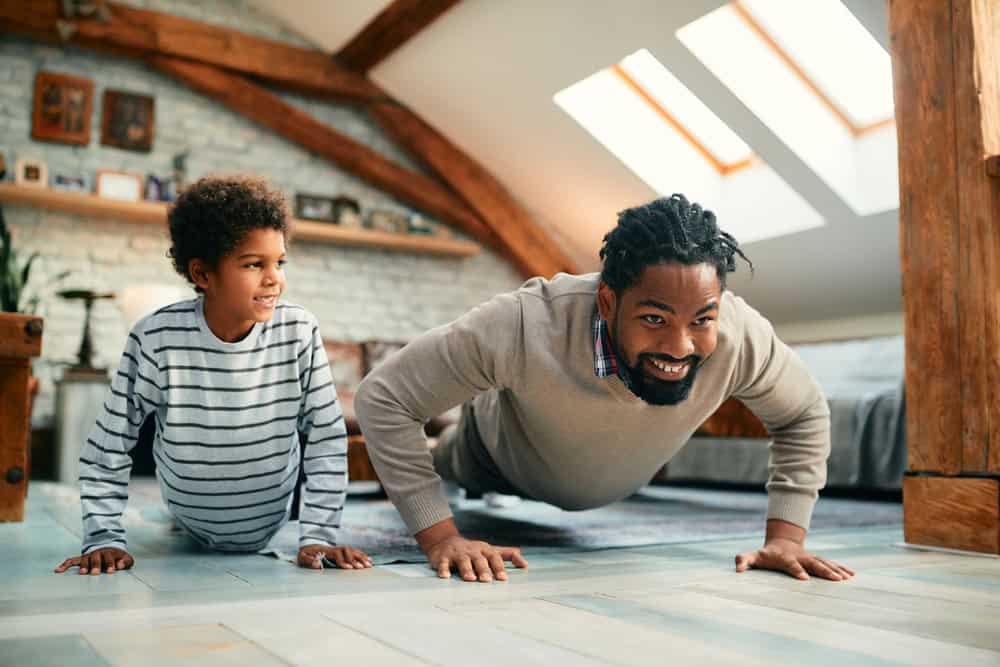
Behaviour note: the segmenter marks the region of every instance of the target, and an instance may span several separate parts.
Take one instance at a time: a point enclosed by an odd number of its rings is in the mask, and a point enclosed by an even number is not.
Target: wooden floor
[[[143,556],[134,570],[109,576],[52,575],[51,567],[78,548],[78,515],[71,493],[31,493],[25,524],[0,524],[0,665],[170,665],[462,665],[824,665],[1000,665],[1000,559],[903,549],[900,527],[842,530],[813,534],[810,547],[855,569],[860,574],[850,582],[799,581],[769,572],[733,573],[733,554],[752,546],[754,541],[701,541],[678,545],[595,551],[565,551],[532,556],[530,570],[513,572],[508,583],[476,584],[439,580],[423,565],[386,565],[362,572],[337,571],[309,572],[264,556],[173,553],[169,538]]]

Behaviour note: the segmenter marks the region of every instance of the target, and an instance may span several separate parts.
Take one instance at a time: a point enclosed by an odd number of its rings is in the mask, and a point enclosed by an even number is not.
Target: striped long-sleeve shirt
[[[217,339],[205,323],[202,298],[170,305],[140,320],[132,329],[103,411],[80,453],[80,481],[85,553],[104,547],[127,548],[122,518],[132,462],[127,452],[135,445],[141,424],[148,415],[155,414],[154,454],[162,497],[177,522],[205,546],[218,550],[245,551],[261,549],[288,519],[300,464],[305,473],[300,512],[300,547],[312,544],[335,545],[347,486],[347,433],[316,319],[305,308],[280,302],[271,321],[256,324],[245,338],[232,344]]]

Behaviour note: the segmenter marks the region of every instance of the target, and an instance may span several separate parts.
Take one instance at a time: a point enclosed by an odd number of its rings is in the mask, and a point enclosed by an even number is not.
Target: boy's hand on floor
[[[127,570],[134,566],[134,558],[126,551],[118,548],[108,547],[106,548],[98,549],[85,555],[68,558],[55,568],[54,573],[61,573],[73,567],[79,567],[78,574],[84,575],[88,574],[98,575],[104,572],[111,575],[117,570]]]
[[[298,555],[298,566],[313,569],[323,569],[324,558],[333,563],[339,568],[346,569],[364,569],[372,567],[372,562],[369,556],[363,551],[349,547],[333,547],[321,545],[308,545],[300,549]]]

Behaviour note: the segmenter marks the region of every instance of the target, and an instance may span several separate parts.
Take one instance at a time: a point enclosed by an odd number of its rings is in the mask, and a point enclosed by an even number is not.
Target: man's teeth
[[[683,363],[678,365],[669,365],[652,359],[652,363],[659,369],[664,372],[679,373],[684,367],[687,363]]]

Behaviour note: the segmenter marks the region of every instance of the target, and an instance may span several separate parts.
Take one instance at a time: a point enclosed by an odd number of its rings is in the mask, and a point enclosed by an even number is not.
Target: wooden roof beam
[[[335,60],[346,68],[362,73],[366,73],[416,35],[449,9],[457,4],[459,0],[395,0],[386,7],[354,37],[335,54]]]

